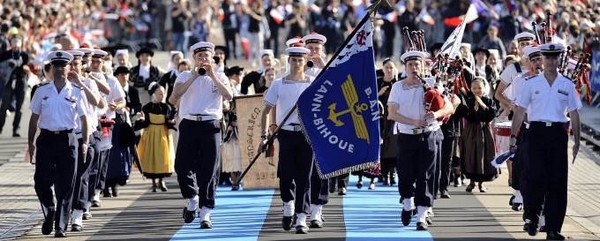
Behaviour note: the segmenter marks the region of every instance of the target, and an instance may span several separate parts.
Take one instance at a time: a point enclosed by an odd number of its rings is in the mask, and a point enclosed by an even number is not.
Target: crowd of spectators
[[[39,62],[39,56],[53,47],[55,36],[70,35],[76,42],[98,47],[124,46],[137,50],[141,44],[151,43],[154,48],[165,50],[179,50],[185,53],[189,46],[198,40],[211,40],[227,46],[231,58],[244,57],[253,61],[263,48],[269,48],[279,55],[286,39],[312,32],[322,33],[328,38],[326,49],[329,54],[333,53],[366,13],[371,1],[367,0],[165,0],[98,0],[78,1],[56,0],[38,0],[18,1],[4,1],[0,8],[2,26],[0,38],[0,52],[10,48],[10,39],[16,36],[22,38],[22,51],[31,55],[31,63]],[[590,52],[597,42],[600,28],[600,4],[590,0],[560,1],[554,0],[521,1],[509,0],[384,0],[377,14],[375,41],[377,57],[381,58],[399,55],[404,47],[400,29],[407,27],[412,30],[425,29],[427,44],[442,43],[459,23],[471,4],[476,7],[479,17],[466,28],[463,40],[473,46],[499,50],[503,59],[513,51],[510,45],[513,36],[519,32],[532,30],[532,22],[546,21],[546,11],[550,11],[557,39],[572,46],[574,50]]]

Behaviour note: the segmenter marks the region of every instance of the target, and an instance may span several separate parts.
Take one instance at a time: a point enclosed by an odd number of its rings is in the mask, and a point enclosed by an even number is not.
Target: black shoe
[[[347,193],[347,192],[346,188],[340,188],[339,192],[338,190],[338,195],[346,195]]]
[[[231,189],[231,191],[239,191],[240,187],[239,185],[233,185]]]
[[[424,219],[426,219],[426,223],[429,225],[432,225],[433,223],[432,218],[429,216],[428,216]]]
[[[513,200],[514,202],[515,197],[513,194],[509,200],[509,206],[512,206],[513,204]]]
[[[450,196],[448,190],[443,190],[442,192],[441,190],[440,197],[443,199],[450,199]]]
[[[312,220],[310,224],[310,228],[322,228],[323,226],[323,222],[320,220]]]
[[[416,230],[422,231],[424,230],[428,230],[428,225],[427,223],[419,222],[418,222],[416,226]]]
[[[308,232],[308,227],[304,226],[302,226],[298,225],[297,227],[296,225],[296,234],[307,234]]]
[[[78,232],[82,231],[82,226],[77,224],[73,224],[71,230],[73,232]]]
[[[154,193],[158,192],[157,191],[158,186],[155,184],[153,184],[152,187],[152,192]]]
[[[408,226],[410,223],[411,219],[413,215],[413,210],[405,211],[407,210],[402,209],[401,217],[402,223],[404,226]]]
[[[113,196],[111,194],[108,187],[106,187],[103,191],[103,197],[108,198]]]
[[[164,181],[162,181],[159,183],[159,187],[162,192],[164,192],[168,191],[168,187],[167,189],[166,185]],[[238,188],[239,190],[239,186],[237,186]]]
[[[524,208],[523,207],[522,203],[519,203],[513,202],[512,206],[512,210],[515,211],[520,211]]]
[[[291,230],[292,226],[292,217],[284,216],[282,220],[282,228],[286,231],[287,231]]]
[[[83,215],[83,220],[90,220],[92,217],[91,213],[87,212],[84,212]]]
[[[536,221],[531,221],[528,226],[527,229],[527,231],[530,236],[534,236],[537,235],[538,231],[538,222]]]
[[[541,226],[539,229],[539,232],[546,232],[546,227],[545,226]]]
[[[212,222],[209,220],[203,220],[205,221],[201,221],[200,225],[200,229],[212,229]]]
[[[12,136],[13,137],[21,137],[21,136],[18,132],[14,132]]]
[[[546,240],[565,240],[565,237],[558,232],[554,231],[548,231],[547,233]]]
[[[192,211],[188,211],[187,207],[184,207],[183,211],[183,215],[184,221],[185,223],[189,223],[193,222],[196,217],[196,210]]]
[[[44,221],[42,225],[42,234],[44,235],[48,235],[52,232],[54,220],[55,212],[54,210],[50,209],[46,215]]]
[[[92,200],[92,207],[101,207],[101,205],[100,201],[98,201],[94,200],[93,202]]]
[[[112,195],[114,197],[118,197],[117,185],[116,187],[116,185],[111,187]]]
[[[526,222],[527,223],[524,223],[523,227],[523,231],[528,231],[529,227],[530,224]]]
[[[55,233],[54,237],[58,237],[62,238],[67,237],[66,233],[65,231],[60,229],[56,229],[55,232]]]
[[[336,188],[336,178],[333,178],[328,181],[328,189],[329,193],[334,193]]]
[[[470,183],[472,184],[469,184],[465,190],[467,191],[465,192],[473,192],[471,191],[475,188],[475,184],[474,183]]]
[[[362,181],[358,181],[360,182],[357,182],[356,186],[359,190],[360,189],[364,186],[363,185]]]

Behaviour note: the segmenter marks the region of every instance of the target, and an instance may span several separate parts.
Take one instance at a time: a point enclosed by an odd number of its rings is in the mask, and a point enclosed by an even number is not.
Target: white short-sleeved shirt
[[[87,115],[86,106],[87,100],[81,89],[73,86],[68,80],[66,84],[59,93],[53,81],[50,83],[40,86],[35,93],[30,104],[30,110],[35,114],[39,114],[39,128],[54,131],[72,130],[77,129],[80,124],[79,117]]]
[[[194,115],[198,115],[209,118],[221,119],[223,114],[223,98],[213,80],[207,75],[203,75],[196,78],[185,93],[180,97],[179,116]],[[189,70],[180,74],[176,80],[175,85],[184,83],[193,75]],[[227,86],[229,85],[229,79],[222,73],[217,72],[216,75],[221,82]]]
[[[528,109],[527,117],[529,121],[566,122],[570,120],[566,117],[566,113],[581,108],[582,104],[579,95],[575,90],[575,86],[572,81],[559,74],[551,87],[542,73],[528,80],[523,84],[523,88],[519,91],[516,103],[519,106]]]
[[[95,130],[97,128],[98,124],[97,119],[95,118],[98,111],[98,108],[90,103],[89,100],[86,103],[86,116],[90,117],[94,117],[89,119],[88,120],[88,124],[91,130]],[[86,78],[82,80],[83,84],[87,86],[91,91],[94,94],[100,96],[100,92],[98,87],[95,81],[93,81],[89,78]],[[76,132],[81,132],[81,125],[77,127]],[[86,96],[85,95],[84,91],[82,89],[82,95]]]
[[[396,111],[406,117],[413,119],[424,119],[426,112],[425,108],[423,87],[421,84],[409,86],[405,84],[405,80],[393,83],[388,100],[388,104],[394,103],[400,107]],[[398,134],[398,130],[405,131],[410,131],[420,127],[396,122],[394,128],[394,134]],[[435,79],[431,78],[425,78],[426,82],[431,86],[435,86]],[[430,124],[433,126],[441,124],[436,120]]]
[[[520,75],[529,71],[528,70],[527,66],[522,65],[524,64],[519,63],[521,69],[521,73],[517,72],[517,70],[515,66],[516,63],[512,63],[504,69],[500,75],[500,78],[502,82],[508,85],[509,84],[519,75]]]
[[[118,81],[115,76],[107,76],[106,80],[108,85],[110,89],[110,92],[106,97],[107,104],[115,103],[125,99],[125,94],[123,88]],[[112,119],[116,118],[116,113],[108,108],[106,111],[106,117]]]
[[[297,102],[299,97],[305,89],[309,87],[313,80],[313,76],[306,75],[309,81],[299,81],[285,80],[285,77],[273,81],[266,94],[265,95],[265,101],[267,105],[274,106],[277,108],[276,115],[276,120],[277,124],[281,123],[287,114]],[[283,126],[290,124],[298,124],[300,123],[297,110],[295,110],[284,124],[280,124]]]

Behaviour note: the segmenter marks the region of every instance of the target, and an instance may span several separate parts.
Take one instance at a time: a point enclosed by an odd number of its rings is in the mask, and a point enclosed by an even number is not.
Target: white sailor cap
[[[539,46],[529,45],[523,49],[523,51],[524,53],[522,57],[526,59],[530,59],[534,57],[539,56],[541,55],[540,48]]]
[[[304,47],[290,47],[286,49],[286,50],[289,56],[304,56],[311,52],[310,51],[310,50]]]
[[[195,55],[196,53],[204,51],[208,51],[212,53],[214,53],[214,49],[215,45],[214,44],[209,42],[202,41],[196,43],[190,47],[190,51]]]
[[[85,55],[85,53],[81,51],[77,50],[68,50],[67,52],[71,54],[72,55],[74,56],[72,57],[83,57],[81,56]]]
[[[327,38],[323,35],[314,32],[307,35],[302,38],[305,44],[314,43],[324,44],[327,42]]]
[[[55,62],[61,62],[68,63],[72,61],[73,59],[73,55],[65,51],[61,50],[56,50],[58,51],[53,51],[47,54],[49,55],[46,56],[46,60],[52,63]]]
[[[547,43],[545,44],[544,44],[539,47],[542,54],[545,55],[558,55],[564,52],[565,51],[565,47],[562,44],[558,43]]]
[[[401,55],[400,59],[402,63],[405,63],[412,60],[421,60],[421,61],[425,60],[426,57],[427,59],[428,54],[424,52],[420,51],[412,50],[413,51],[408,51]]]
[[[92,58],[103,58],[107,55],[109,54],[105,51],[98,49],[94,49],[92,54]]]
[[[94,51],[93,49],[87,48],[78,48],[80,49],[76,49],[84,53],[84,55],[92,54]]]
[[[184,54],[180,51],[170,51],[170,56],[172,57],[179,54],[182,55]]]
[[[470,52],[471,49],[471,44],[469,43],[461,43],[460,47],[464,47],[469,49]]]
[[[522,32],[516,35],[515,34],[514,40],[518,41],[516,42],[526,41],[530,41],[535,39],[535,35],[529,32]]]
[[[261,58],[266,55],[269,55],[274,57],[274,53],[273,50],[269,49],[263,49],[262,53],[261,54]]]
[[[117,51],[116,49],[115,56],[124,55],[128,55],[129,53],[128,49],[118,49]]]
[[[288,39],[285,44],[289,47],[303,47],[305,44],[303,39],[299,37],[293,37],[295,38]]]

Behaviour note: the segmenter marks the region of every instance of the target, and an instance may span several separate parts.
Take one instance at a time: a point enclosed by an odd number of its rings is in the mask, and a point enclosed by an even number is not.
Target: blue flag
[[[298,101],[298,112],[307,137],[313,148],[320,178],[328,178],[352,171],[365,169],[377,163],[379,158],[380,144],[378,94],[376,78],[372,37],[373,33],[371,20],[366,16],[356,28],[339,54],[334,56],[327,69],[324,69],[320,76],[303,92]]]

